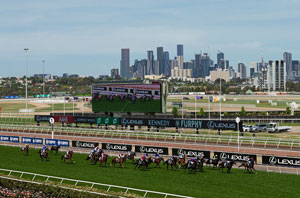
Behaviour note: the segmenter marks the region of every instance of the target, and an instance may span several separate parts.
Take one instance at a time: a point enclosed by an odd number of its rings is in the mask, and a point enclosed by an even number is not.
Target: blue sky
[[[152,49],[156,52],[156,47],[163,46],[165,50],[169,51],[172,58],[176,55],[176,44],[184,44],[184,60],[194,59],[194,53],[209,52],[215,62],[217,50],[224,51],[226,59],[230,60],[230,65],[236,67],[237,62],[242,62],[249,66],[249,61],[259,61],[262,57],[266,60],[281,59],[284,51],[293,52],[293,59],[300,60],[300,39],[299,35],[300,29],[300,0],[150,0],[64,0],[40,1],[28,0],[0,1],[0,76],[22,76],[25,72],[25,57],[24,48],[29,48],[28,57],[28,73],[31,75],[35,73],[42,73],[42,60],[45,60],[46,73],[61,75],[65,73],[73,73],[97,76],[101,74],[109,74],[111,68],[119,68],[120,48],[130,48],[131,64],[137,59],[145,58],[147,49]]]

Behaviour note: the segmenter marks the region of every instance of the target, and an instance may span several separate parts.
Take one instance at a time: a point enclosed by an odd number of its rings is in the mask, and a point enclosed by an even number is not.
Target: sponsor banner
[[[69,147],[69,140],[65,140],[53,139],[45,139],[45,144],[51,146],[60,146]]]
[[[43,139],[41,138],[36,138],[26,137],[22,137],[21,140],[22,143],[29,144],[43,144]]]
[[[247,154],[235,153],[218,152],[214,152],[214,154],[218,156],[219,159],[223,160],[228,159],[232,159],[236,161],[247,161],[251,158],[253,158],[255,162],[256,160],[257,162],[257,158],[256,155]]]
[[[53,117],[55,121],[56,122],[69,123],[73,123],[74,121],[74,117],[72,116],[53,116]]]
[[[76,117],[78,116],[74,117],[74,123],[95,123],[95,118],[93,117]]]
[[[10,142],[14,142],[19,143],[19,137],[17,136],[0,136],[0,141]]]
[[[116,144],[106,143],[102,143],[102,149],[106,150],[117,151],[122,151],[126,152],[127,151],[131,151],[132,149],[132,145]]]
[[[209,160],[210,156],[210,151],[193,150],[191,149],[183,149],[173,148],[172,151],[172,155],[178,156],[180,154],[184,154],[188,157],[193,157],[202,156],[200,155],[204,154],[204,158],[208,158]]]
[[[35,115],[35,121],[38,122],[49,122],[49,121],[52,116],[42,115]]]
[[[299,168],[300,166],[300,158],[281,157],[273,156],[262,156],[262,162],[263,164],[279,166],[297,167]]]
[[[147,126],[147,121],[146,119],[142,119],[126,118],[121,118],[120,121],[120,125],[125,125],[123,126],[131,125],[146,126]]]
[[[164,155],[169,155],[168,150],[168,148],[167,147],[163,147],[147,146],[135,146],[135,151],[139,153],[145,153],[154,154],[156,153]]]
[[[72,141],[72,147],[88,148],[94,148],[100,144],[96,142],[92,142],[78,141]]]
[[[115,117],[96,117],[94,120],[95,123],[99,125],[119,125],[119,118]]]

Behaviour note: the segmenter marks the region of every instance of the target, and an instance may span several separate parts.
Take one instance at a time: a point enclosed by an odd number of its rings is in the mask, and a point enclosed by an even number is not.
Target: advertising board
[[[71,146],[69,144],[69,140],[52,139],[51,139],[45,139],[45,144],[49,146],[62,146],[67,147]]]
[[[255,162],[256,160],[257,162],[257,158],[256,155],[247,154],[235,153],[219,152],[214,152],[215,156],[216,154],[220,160],[232,159],[236,161],[242,161],[240,162],[247,161],[251,158],[253,158]]]
[[[22,137],[21,140],[22,143],[27,144],[37,144],[42,145],[43,143],[43,139],[42,138],[38,138],[26,137]]]
[[[49,121],[52,116],[44,115],[35,115],[35,121],[38,122],[49,122]]]
[[[95,123],[95,118],[93,117],[79,117],[75,116],[73,120],[75,124],[76,123]]]
[[[74,117],[72,116],[53,116],[53,117],[55,121],[55,122],[68,123],[73,123],[74,121]]]
[[[102,144],[102,149],[106,150],[115,151],[121,151],[125,152],[133,150],[132,149],[132,145],[119,144],[103,143]]]
[[[161,84],[98,84],[92,86],[92,109],[94,113],[103,112],[149,112],[158,113],[162,112],[161,91]]]
[[[208,158],[209,160],[210,156],[210,151],[195,150],[189,149],[183,149],[173,148],[172,151],[172,155],[178,156],[180,154],[184,154],[188,157],[194,157],[201,156],[203,153],[204,157],[204,158]]]
[[[17,136],[0,136],[0,141],[10,142],[14,142],[19,143],[19,137]]]
[[[166,155],[170,154],[168,153],[168,149],[167,147],[163,147],[147,146],[135,146],[135,151],[138,153],[144,153],[153,154],[157,153],[159,154]]]
[[[99,143],[97,142],[93,142],[77,141],[72,141],[72,147],[88,148],[91,148],[92,149],[99,145]]]
[[[300,168],[300,158],[283,157],[273,156],[262,156],[262,163],[267,165],[284,166],[291,167],[295,167]]]
[[[94,120],[95,123],[99,125],[119,125],[119,118],[115,117],[96,117]]]

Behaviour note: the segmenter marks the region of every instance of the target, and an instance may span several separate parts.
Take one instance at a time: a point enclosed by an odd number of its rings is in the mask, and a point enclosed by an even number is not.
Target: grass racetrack
[[[60,159],[62,152],[58,155],[51,154],[48,162],[41,161],[36,150],[30,148],[29,156],[24,156],[20,149],[21,148],[0,146],[0,168],[17,170],[43,174],[47,175],[63,177],[116,185],[170,193],[198,197],[220,197],[224,198],[241,197],[300,197],[300,176],[275,173],[259,172],[256,174],[247,174],[244,170],[233,169],[231,174],[222,173],[218,170],[211,170],[205,167],[204,172],[198,172],[195,174],[190,174],[186,171],[182,170],[166,170],[165,166],[158,168],[154,168],[154,164],[151,164],[149,170],[135,170],[130,160],[125,163],[125,168],[101,167],[97,165],[93,165],[88,161],[85,160],[87,154],[74,154],[75,164],[65,163]]]

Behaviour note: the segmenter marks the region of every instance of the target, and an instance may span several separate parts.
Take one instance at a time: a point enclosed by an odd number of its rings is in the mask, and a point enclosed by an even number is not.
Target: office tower
[[[130,67],[129,69],[130,61],[130,52],[128,48],[126,49],[121,49],[121,54],[120,69],[120,73],[122,78],[124,78],[129,79],[130,77]]]
[[[155,60],[154,61],[154,70],[153,74],[156,75],[160,75],[159,72],[159,61]]]
[[[286,83],[287,79],[286,70],[286,64],[284,60],[277,60],[275,61],[269,61],[269,63],[267,71],[267,76],[268,87],[269,91],[286,91]]]
[[[252,63],[251,61],[249,65],[250,73],[250,78],[253,78],[254,73],[257,72],[257,63],[252,61]]]
[[[164,58],[163,59],[164,63],[163,61],[163,66],[164,70],[163,73],[165,76],[169,76],[172,74],[170,73],[171,71],[169,56],[169,52],[167,51],[163,53]]]
[[[179,69],[183,69],[183,56],[177,56],[174,58],[178,61],[178,65]]]
[[[238,77],[241,79],[246,79],[247,77],[246,68],[245,64],[241,63],[238,63]]]
[[[182,44],[178,44],[177,47],[177,56],[182,56],[183,58],[183,45]]]
[[[284,52],[283,55],[283,59],[286,64],[287,80],[291,80],[293,79],[292,70],[292,53]]]
[[[119,78],[119,69],[114,68],[112,69],[111,70],[111,77],[112,79],[116,79]]]
[[[154,57],[153,52],[152,50],[148,50],[147,53],[147,71],[146,75],[150,75],[154,74]]]
[[[195,54],[195,63],[194,68],[192,72],[193,78],[197,78],[200,77],[201,71],[201,54]]]
[[[225,68],[224,57],[224,53],[220,51],[218,51],[217,56],[217,63],[218,67],[224,69]]]
[[[293,60],[292,63],[292,71],[294,76],[299,77],[300,75],[300,64],[299,60]]]
[[[229,60],[226,60],[225,63],[225,67],[223,68],[228,69],[229,69],[230,64],[229,66]]]
[[[200,77],[205,78],[205,77],[210,75],[210,72],[211,60],[208,54],[206,53],[204,53],[201,57],[201,61],[200,65],[201,65]]]
[[[157,47],[157,61],[159,61],[159,71],[158,73],[159,75],[164,73],[164,62],[163,57],[164,59],[163,51],[163,47]]]

